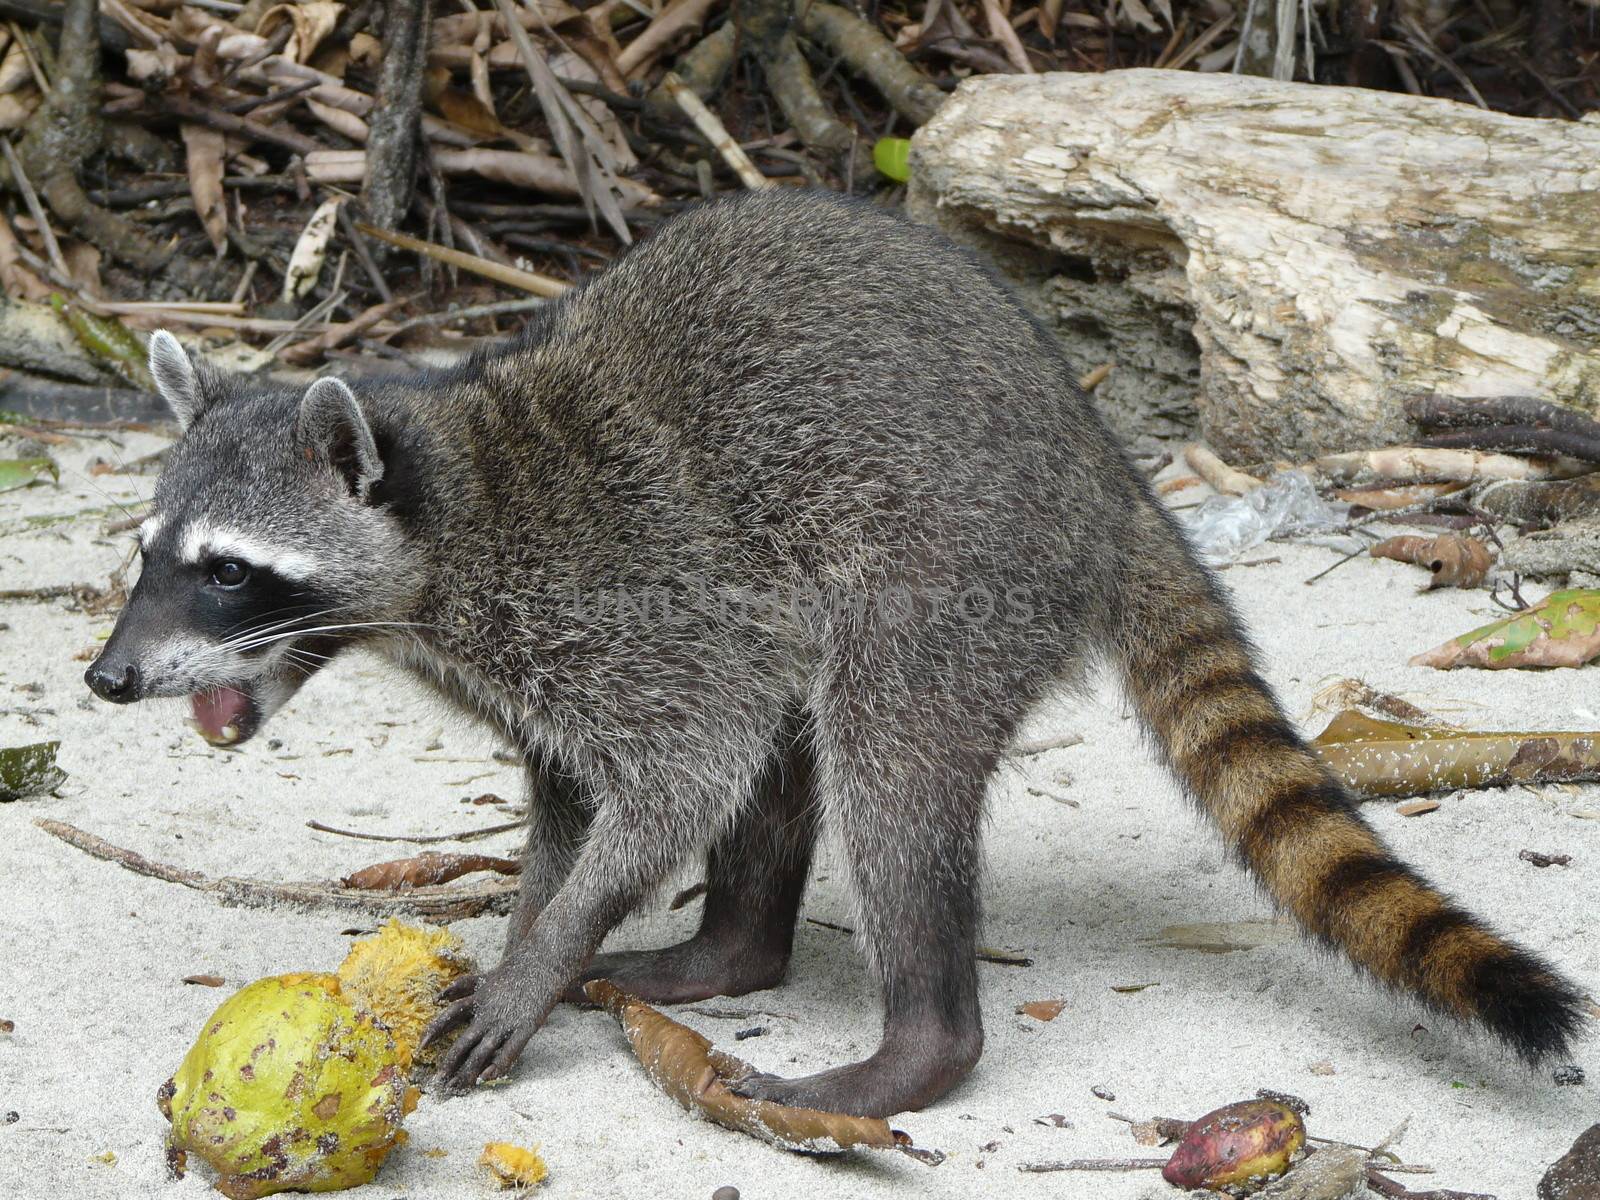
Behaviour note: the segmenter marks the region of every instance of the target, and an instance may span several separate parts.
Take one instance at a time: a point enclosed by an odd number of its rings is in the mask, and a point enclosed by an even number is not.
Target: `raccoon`
[[[1104,661],[1116,673],[1175,776],[1278,905],[1374,978],[1488,1029],[1531,1063],[1563,1055],[1581,1023],[1580,992],[1542,960],[1502,939],[1390,855],[1278,707],[1229,604],[1080,389],[1056,344],[990,271],[934,231],[860,202],[788,190],[722,201],[685,213],[539,314],[516,340],[450,368],[352,388],[325,377],[301,391],[256,387],[192,362],[168,334],[152,340],[151,371],[183,428],[140,531],[143,573],[86,682],[107,701],[188,695],[202,730],[242,743],[315,672],[352,645],[374,649],[515,746],[528,765],[529,836],[518,898],[500,965],[453,985],[429,1039],[459,1033],[443,1054],[438,1085],[453,1092],[506,1073],[557,1002],[598,976],[656,1003],[772,988],[784,977],[816,837],[829,830],[847,862],[861,947],[883,993],[882,1044],[865,1060],[797,1079],[754,1073],[736,1083],[742,1095],[866,1116],[931,1104],[974,1068],[983,1042],[974,959],[985,791],[1020,722],[1047,694]],[[702,924],[688,941],[654,952],[600,953],[601,941],[673,868],[702,853],[707,875]]]

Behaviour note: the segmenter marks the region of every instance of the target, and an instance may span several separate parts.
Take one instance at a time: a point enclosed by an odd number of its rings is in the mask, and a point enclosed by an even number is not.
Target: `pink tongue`
[[[232,741],[223,732],[229,725],[237,725],[248,709],[249,699],[243,692],[227,687],[219,687],[192,695],[191,700],[192,713],[202,733],[210,741]]]

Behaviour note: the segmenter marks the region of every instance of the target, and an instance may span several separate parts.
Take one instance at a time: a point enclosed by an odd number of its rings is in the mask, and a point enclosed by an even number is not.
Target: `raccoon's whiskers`
[[[393,628],[397,629],[422,628],[438,628],[430,623],[387,621],[341,623],[283,630],[247,640],[229,647],[236,652],[252,649],[288,638],[320,633],[332,633],[371,628]]]
[[[277,620],[271,619],[280,615],[283,610],[259,619],[265,623],[252,625],[247,622],[242,622],[226,633],[221,644],[223,649],[236,650],[251,643],[253,639],[332,614],[336,610],[329,608]]]

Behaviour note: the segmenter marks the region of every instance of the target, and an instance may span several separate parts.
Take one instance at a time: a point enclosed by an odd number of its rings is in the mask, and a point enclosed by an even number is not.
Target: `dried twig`
[[[579,193],[589,207],[597,209],[621,241],[631,244],[632,238],[619,201],[614,158],[589,115],[575,102],[551,70],[545,58],[516,19],[510,0],[495,0],[526,69],[558,151],[578,182]]]
[[[1152,1157],[1148,1158],[1107,1158],[1036,1162],[1019,1164],[1018,1170],[1025,1173],[1046,1173],[1070,1171],[1129,1171],[1161,1168],[1167,1164],[1168,1157]]]
[[[385,893],[349,888],[327,881],[288,882],[278,883],[246,878],[208,876],[200,872],[151,860],[136,852],[115,845],[64,822],[42,818],[34,823],[45,831],[92,856],[116,864],[132,872],[215,895],[225,906],[266,907],[280,904],[307,909],[328,908],[359,911],[381,916],[410,916],[441,923],[489,913],[502,914],[510,911],[516,895],[517,884],[500,880],[465,885],[420,887],[405,892]]]
[[[431,844],[452,841],[471,841],[489,837],[498,834],[524,828],[526,823],[520,820],[451,834],[423,835],[386,835],[347,830],[330,826],[315,820],[309,820],[306,825],[311,829],[331,834],[362,840],[381,842],[395,842],[413,844]]]
[[[384,53],[376,105],[373,110],[367,147],[367,173],[362,193],[363,206],[374,224],[385,229],[395,229],[410,206],[416,175],[422,85],[425,71],[432,0],[388,0],[384,25]]]
[[[1470,1193],[1447,1189],[1437,1189],[1421,1192],[1410,1190],[1395,1180],[1388,1178],[1378,1167],[1370,1165],[1366,1169],[1367,1186],[1373,1191],[1392,1200],[1497,1200],[1496,1196],[1479,1193]]]
[[[764,190],[774,186],[755,166],[730,134],[719,118],[707,108],[703,101],[673,72],[667,72],[660,85],[723,158],[745,186],[754,190]]]
[[[379,229],[358,221],[356,228],[368,236],[429,257],[437,261],[457,266],[523,291],[546,297],[559,296],[568,290],[569,285],[562,281],[414,238],[404,234]]]
[[[0,139],[0,149],[3,153],[14,183],[38,231],[50,262],[61,275],[70,276],[70,270],[63,256],[46,213],[8,138]]]

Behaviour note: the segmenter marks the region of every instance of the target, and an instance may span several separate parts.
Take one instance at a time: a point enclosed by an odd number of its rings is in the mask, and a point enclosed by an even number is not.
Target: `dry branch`
[[[51,210],[76,231],[110,255],[149,272],[164,266],[170,256],[138,227],[89,201],[76,175],[101,145],[103,134],[100,112],[101,73],[97,0],[66,0],[56,75],[42,106],[31,118],[16,157]]]
[[[287,906],[310,909],[331,908],[369,913],[379,917],[408,916],[441,923],[487,914],[503,914],[510,911],[516,895],[517,884],[497,881],[460,886],[423,887],[387,894],[348,888],[329,881],[275,882],[236,877],[211,877],[200,872],[151,860],[129,849],[122,848],[64,822],[41,818],[34,823],[46,832],[93,856],[138,874],[212,894],[225,905],[247,907]]]
[[[944,92],[920,71],[872,24],[840,5],[799,0],[797,9],[807,36],[821,43],[838,56],[856,73],[869,81],[901,116],[918,126],[929,120],[945,98]]]
[[[1331,482],[1343,484],[1452,482],[1474,482],[1491,479],[1534,480],[1567,477],[1588,472],[1588,465],[1545,459],[1531,459],[1474,450],[1400,446],[1390,448],[1323,455],[1304,467]]]
[[[1231,467],[1205,445],[1192,444],[1184,448],[1183,455],[1187,464],[1218,493],[1230,496],[1240,496],[1262,486],[1262,480]]]
[[[1591,474],[1568,480],[1547,482],[1537,481],[1493,481],[1474,490],[1472,503],[1485,511],[1520,524],[1541,524],[1600,515],[1600,474]]]
[[[773,186],[770,180],[761,174],[716,115],[709,110],[701,99],[673,72],[667,72],[660,85],[721,156],[745,186],[753,190],[764,190]]]
[[[432,9],[431,0],[388,0],[385,6],[384,54],[367,151],[367,173],[362,192],[363,205],[372,222],[382,229],[395,229],[409,207],[417,174],[420,104]]]
[[[411,250],[445,264],[455,266],[533,294],[552,298],[567,292],[569,285],[553,278],[431,243],[399,233],[381,230],[361,222],[356,222],[357,229],[368,236],[401,248]]]

